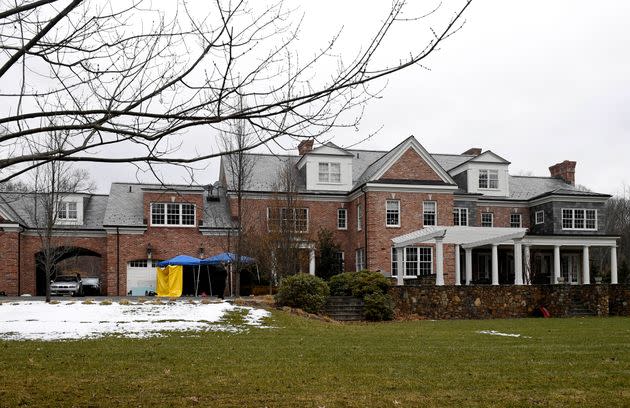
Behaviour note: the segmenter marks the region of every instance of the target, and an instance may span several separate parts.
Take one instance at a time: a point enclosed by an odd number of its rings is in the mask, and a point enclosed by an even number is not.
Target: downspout
[[[363,218],[364,236],[364,247],[365,265],[365,269],[369,271],[368,260],[368,226],[367,213],[368,209],[367,192],[362,185],[361,190],[364,194],[364,214]]]
[[[120,296],[120,287],[119,283],[120,277],[120,256],[119,251],[120,247],[119,236],[119,227],[116,227],[116,258],[117,267],[116,265],[117,271],[117,277],[116,281],[117,285],[117,296]]]
[[[17,264],[17,295],[20,296],[21,292],[21,230],[19,230],[18,233],[18,243]]]

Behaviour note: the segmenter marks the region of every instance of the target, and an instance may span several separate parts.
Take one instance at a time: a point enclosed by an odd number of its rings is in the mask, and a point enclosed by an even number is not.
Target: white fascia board
[[[447,228],[439,228],[434,231],[424,234],[422,234],[422,230],[418,230],[408,234],[403,235],[399,237],[392,239],[392,247],[399,248],[416,244],[423,243],[436,238],[443,238],[447,232]]]
[[[109,235],[114,235],[118,232],[119,234],[130,235],[142,235],[146,232],[147,228],[145,227],[106,227],[105,230],[108,236]]]
[[[239,232],[235,229],[200,229],[202,236],[237,236]]]
[[[528,208],[531,206],[526,202],[522,201],[496,200],[488,201],[484,201],[482,197],[477,203],[477,207],[485,207],[483,206],[492,207],[513,207],[524,208]]]
[[[548,196],[537,199],[532,200],[529,202],[530,206],[535,206],[545,204],[551,202],[569,202],[592,203],[594,202],[599,203],[603,203],[607,202],[610,197],[596,197],[578,196],[566,195],[562,196],[556,195]]]
[[[610,236],[593,236],[589,237],[579,236],[544,236],[526,235],[522,241],[523,245],[537,246],[535,245],[544,246],[553,246],[557,245],[562,246],[597,246],[610,247],[617,246],[618,237]]]
[[[351,201],[351,199],[345,194],[324,195],[308,194],[297,194],[297,199],[304,201],[317,201],[328,202]],[[242,197],[247,199],[266,200],[281,200],[283,196],[283,193],[261,192],[249,192],[247,193],[243,193]],[[228,192],[227,194],[228,198],[232,197],[236,198],[236,192]]]
[[[367,183],[365,186],[367,191],[407,192],[431,192],[435,193],[444,192],[454,191],[458,190],[458,186],[454,185],[417,185],[395,184],[373,183]]]
[[[22,229],[20,225],[16,223],[0,223],[0,230],[7,232],[20,232]]]
[[[92,238],[102,238],[107,236],[107,232],[102,230],[53,230],[51,236],[56,237],[69,237]],[[41,236],[36,230],[28,230],[23,233],[26,236]]]
[[[399,150],[386,162],[381,165],[381,167],[368,181],[379,180],[387,170],[402,157],[402,156],[409,148],[413,148],[424,161],[428,164],[430,168],[440,176],[442,180],[451,184],[456,184],[448,172],[442,168],[432,155],[411,135],[404,144],[398,147]]]

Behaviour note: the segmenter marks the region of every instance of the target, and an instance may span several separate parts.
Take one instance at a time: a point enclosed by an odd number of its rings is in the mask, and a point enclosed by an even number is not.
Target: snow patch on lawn
[[[226,302],[204,304],[187,302],[178,300],[161,304],[139,303],[124,305],[114,302],[110,304],[86,304],[69,301],[62,301],[57,304],[49,304],[39,301],[22,301],[9,304],[4,303],[0,309],[0,339],[11,340],[37,340],[52,341],[59,340],[92,339],[111,335],[132,338],[143,338],[160,336],[162,332],[176,331],[181,332],[220,331],[240,332],[251,326],[263,327],[263,319],[270,315],[268,311],[249,307],[235,306]],[[222,321],[222,317],[227,313],[236,309],[247,310],[248,314],[244,318],[244,325],[232,325]]]
[[[506,333],[499,332],[494,330],[482,330],[477,332],[477,333],[482,334],[492,335],[496,336],[524,338],[532,338],[529,336],[524,336],[520,334]]]

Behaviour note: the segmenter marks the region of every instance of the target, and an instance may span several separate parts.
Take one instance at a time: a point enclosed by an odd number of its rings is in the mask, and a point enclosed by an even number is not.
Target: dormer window
[[[484,169],[479,171],[479,189],[499,189],[498,170],[492,170]]]
[[[195,205],[184,203],[151,203],[151,226],[195,226]]]
[[[341,183],[341,166],[339,162],[320,162],[318,165],[318,179],[320,183]]]
[[[60,202],[57,209],[57,219],[65,221],[77,221],[78,219],[77,202]]]

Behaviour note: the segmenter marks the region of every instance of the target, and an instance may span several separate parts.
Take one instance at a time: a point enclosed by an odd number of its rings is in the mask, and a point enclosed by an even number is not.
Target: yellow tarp
[[[157,269],[157,295],[163,297],[180,297],[183,289],[183,266],[176,266],[172,265],[163,268],[159,267]]]

